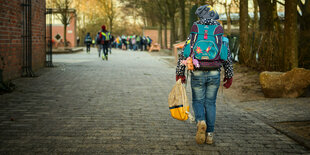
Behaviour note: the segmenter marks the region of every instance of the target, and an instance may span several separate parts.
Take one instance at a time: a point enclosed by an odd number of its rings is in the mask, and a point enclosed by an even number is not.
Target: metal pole
[[[50,26],[49,24],[50,28],[50,37],[49,35],[50,39],[50,48],[49,46],[50,50],[49,48],[50,55],[49,53],[50,57],[50,62],[51,68],[53,66],[52,61],[52,44],[53,46],[52,42],[53,44],[52,39],[52,12],[50,15]]]
[[[23,11],[23,23],[22,28],[23,32],[22,36],[23,44],[23,58],[22,62],[23,62],[22,64],[23,76],[27,75],[26,74],[26,62],[27,58],[26,53],[26,30],[25,32],[26,28],[26,6],[25,8],[26,3],[25,0],[23,0],[23,5],[22,3]]]
[[[28,33],[29,37],[29,54],[28,52],[29,56],[29,68],[30,76],[33,76],[32,67],[32,5],[31,0],[28,0],[29,8],[28,6],[29,12],[28,11],[29,15],[28,13],[29,19],[29,23],[28,21],[29,26],[28,29],[29,27],[28,31],[29,35]]]

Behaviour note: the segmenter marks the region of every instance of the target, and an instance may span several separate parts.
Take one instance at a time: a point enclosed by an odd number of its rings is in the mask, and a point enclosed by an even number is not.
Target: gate
[[[23,71],[22,76],[27,77],[33,77],[35,76],[32,70],[32,26],[31,28],[32,22],[32,5],[31,0],[23,0],[22,6],[23,8],[23,17],[22,32],[23,30],[22,39],[22,44],[23,48],[22,53],[23,58],[22,61],[22,69]]]
[[[53,67],[52,56],[52,48],[53,44],[52,35],[52,12],[53,14],[52,8],[51,10],[50,8],[46,10],[46,21],[45,38],[46,42],[45,40],[46,47],[45,45],[46,49],[46,61],[45,63],[46,67]]]

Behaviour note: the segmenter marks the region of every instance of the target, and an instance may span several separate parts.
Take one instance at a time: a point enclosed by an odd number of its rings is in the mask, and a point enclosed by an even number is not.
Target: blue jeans
[[[214,130],[215,121],[216,115],[216,102],[217,94],[220,83],[220,72],[215,70],[213,71],[195,71],[191,73],[191,78],[192,98],[192,102],[193,108],[195,115],[196,122],[204,120],[206,122],[207,126],[207,132],[213,132]]]
[[[105,44],[100,44],[99,55],[100,58],[100,55],[102,49],[103,51],[104,56],[107,56],[108,55],[108,51],[109,45]]]

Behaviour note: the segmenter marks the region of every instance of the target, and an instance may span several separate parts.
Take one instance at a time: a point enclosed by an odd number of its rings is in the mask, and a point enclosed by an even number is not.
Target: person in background
[[[106,26],[104,25],[101,26],[102,30],[99,36],[101,41],[100,52],[102,48],[103,52],[102,58],[104,61],[104,59],[108,60],[108,55],[111,38],[111,35],[109,31],[106,30]]]
[[[136,49],[136,40],[135,36],[136,35],[132,36],[131,41],[132,46],[132,50],[135,51]]]
[[[92,46],[95,47],[96,41],[95,43],[95,39],[93,39],[92,42]]]
[[[80,42],[80,38],[81,37],[77,36],[77,46],[79,46]]]
[[[143,40],[144,51],[147,51],[147,37],[143,36],[142,42]]]
[[[86,46],[86,52],[89,53],[90,53],[90,47],[92,43],[92,39],[89,32],[88,32],[86,36],[85,37],[84,43]]]
[[[96,44],[98,52],[98,55],[100,59],[101,51],[101,42],[100,35],[101,31],[99,31],[96,36],[96,40],[95,38],[96,42]]]
[[[138,36],[136,36],[136,44],[137,48],[136,46],[137,50],[141,48],[140,45],[141,47],[141,38],[138,34]]]
[[[148,36],[147,37],[147,44],[150,49],[152,43],[152,39]]]
[[[129,50],[131,51],[133,48],[132,40],[132,36],[128,36],[128,39],[127,40],[129,44]]]
[[[123,50],[127,50],[127,39],[125,35],[122,35],[121,39],[122,43],[122,48]]]
[[[116,43],[116,48],[122,49],[121,48],[122,44],[120,36],[118,36],[115,41]]]
[[[111,55],[112,47],[112,43],[113,43],[115,39],[113,35],[111,35],[109,46],[109,52]]]

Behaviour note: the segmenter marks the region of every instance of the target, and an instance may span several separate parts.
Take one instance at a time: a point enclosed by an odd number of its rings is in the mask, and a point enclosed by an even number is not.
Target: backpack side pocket
[[[220,53],[220,59],[226,61],[228,58],[229,42],[229,41],[227,37],[222,36],[222,43]]]

